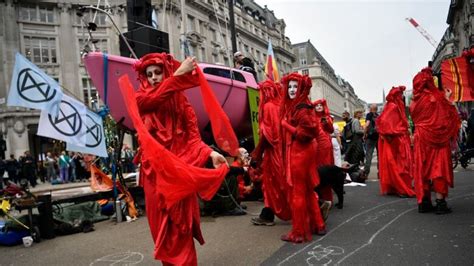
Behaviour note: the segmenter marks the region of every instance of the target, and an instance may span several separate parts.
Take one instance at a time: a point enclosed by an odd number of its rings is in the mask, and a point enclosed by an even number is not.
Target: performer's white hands
[[[227,161],[224,156],[219,153],[215,151],[212,151],[210,155],[211,158],[213,163],[214,168],[218,168],[219,167],[223,164],[227,164],[227,166],[229,166]]]
[[[177,76],[185,74],[191,72],[196,68],[196,64],[195,57],[188,57],[182,62],[179,68],[175,71],[174,76]]]

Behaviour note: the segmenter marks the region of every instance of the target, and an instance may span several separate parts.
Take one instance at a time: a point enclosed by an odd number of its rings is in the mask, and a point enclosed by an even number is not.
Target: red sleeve
[[[199,80],[197,75],[193,75],[190,73],[177,76],[172,76],[164,80],[157,89],[153,90],[149,90],[139,89],[136,94],[137,105],[140,107],[140,111],[145,112],[151,111],[164,101],[169,98],[171,94],[177,91],[188,89],[194,87],[199,86]]]
[[[332,134],[334,131],[333,123],[331,117],[326,117],[326,121],[328,122],[324,123],[321,123],[323,130],[329,134]]]
[[[308,142],[310,141],[317,136],[318,129],[319,123],[317,123],[315,115],[312,115],[311,111],[308,108],[307,110],[303,109],[296,114],[297,122],[295,136],[298,141],[304,142]]]

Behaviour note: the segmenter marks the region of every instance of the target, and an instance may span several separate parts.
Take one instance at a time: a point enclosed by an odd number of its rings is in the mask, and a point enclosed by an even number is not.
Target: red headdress
[[[404,109],[405,109],[405,105],[403,101],[403,92],[405,91],[406,87],[404,86],[399,86],[397,87],[392,87],[392,88],[389,93],[386,97],[386,101],[395,103],[401,111],[405,112]]]
[[[323,108],[323,111],[321,112],[316,112],[317,116],[320,117],[324,117],[322,116],[329,117],[330,117],[330,112],[329,108],[325,99],[319,99],[315,101],[311,104],[314,106],[319,105],[317,104],[322,104]]]
[[[280,90],[281,92],[281,85],[269,79],[268,79],[260,83],[259,84],[260,97],[259,108],[259,116],[258,114],[259,121],[263,121],[264,104],[272,101],[278,104],[281,99]]]
[[[308,75],[304,75],[304,76],[298,73],[294,72],[284,76],[281,83],[282,85],[282,91],[283,95],[282,100],[282,114],[286,115],[295,111],[298,105],[303,104],[312,105],[308,97],[310,90],[312,86],[312,82]],[[290,81],[298,81],[298,88],[295,99],[290,99],[288,93],[288,86]]]
[[[437,91],[438,89],[435,84],[433,78],[432,71],[431,67],[428,67],[424,68],[414,77],[413,82],[413,100],[417,100],[421,95],[424,91],[428,90],[429,91]]]
[[[173,75],[173,74],[179,67],[181,63],[173,58],[173,56],[165,53],[151,53],[144,56],[133,65],[134,70],[138,73],[140,82],[143,87],[148,85],[147,81],[146,68],[152,65],[158,65],[162,67],[163,75],[163,79],[167,78]]]

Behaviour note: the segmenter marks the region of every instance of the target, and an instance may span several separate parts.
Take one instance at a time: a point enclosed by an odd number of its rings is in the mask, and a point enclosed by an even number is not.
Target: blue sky
[[[411,89],[413,76],[431,59],[435,49],[423,36],[404,19],[412,16],[435,40],[439,41],[447,28],[446,20],[449,8],[450,0],[386,1],[338,0],[325,1],[317,0],[296,1],[280,0],[255,0],[262,6],[267,5],[270,10],[274,10],[276,16],[285,20],[286,26],[286,35],[290,38],[292,43],[304,42],[309,39],[331,65],[336,72],[351,83],[359,97],[368,102],[382,102],[382,89],[387,92],[393,86],[404,85]]]

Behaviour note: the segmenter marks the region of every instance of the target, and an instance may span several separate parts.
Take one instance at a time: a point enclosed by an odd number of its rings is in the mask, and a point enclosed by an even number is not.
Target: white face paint
[[[296,96],[298,88],[298,82],[294,80],[290,80],[288,86],[288,95],[290,99],[292,99],[296,98]]]
[[[239,152],[240,158],[244,164],[248,164],[250,161],[250,157],[248,151],[244,148],[239,148]]]
[[[318,103],[315,107],[315,111],[318,112],[323,112],[324,110],[323,105],[320,103]]]

